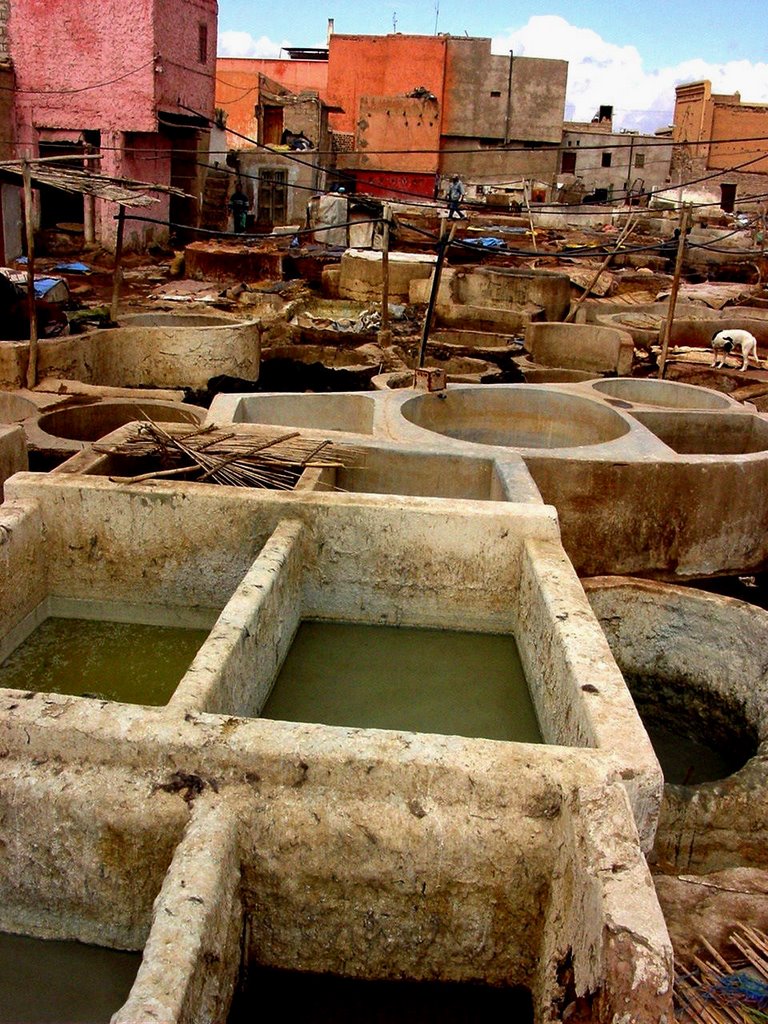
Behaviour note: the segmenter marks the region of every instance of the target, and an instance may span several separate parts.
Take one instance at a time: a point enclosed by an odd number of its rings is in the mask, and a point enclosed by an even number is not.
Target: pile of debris
[[[358,465],[362,454],[359,448],[302,436],[300,430],[277,434],[269,428],[257,428],[246,432],[225,431],[213,424],[183,433],[165,429],[151,420],[136,425],[125,441],[115,444],[95,444],[94,448],[98,453],[156,464],[152,468],[131,476],[110,476],[113,483],[132,484],[160,478],[185,477],[194,482],[284,490],[293,490],[306,468],[340,468]]]
[[[761,1024],[768,1021],[768,935],[758,930],[740,924],[729,938],[736,953],[730,962],[705,940],[702,940],[711,959],[694,958],[694,968],[689,971],[678,967],[676,975],[675,995],[678,1008],[677,1019],[688,1024]]]

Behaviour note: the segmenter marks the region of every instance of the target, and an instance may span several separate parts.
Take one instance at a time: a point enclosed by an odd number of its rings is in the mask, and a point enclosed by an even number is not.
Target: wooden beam
[[[661,350],[659,361],[658,379],[663,379],[665,371],[671,330],[680,283],[685,246],[685,242],[691,215],[690,206],[684,206],[680,223],[677,254],[671,291],[668,306],[668,313],[662,330],[661,341]]]
[[[451,223],[450,230],[446,232],[447,222],[444,218],[441,224],[441,232],[438,244],[438,252],[424,325],[418,360],[418,369],[423,367],[426,354],[426,349],[431,329],[443,266],[447,251],[453,239],[456,228],[455,222]]]
[[[26,383],[29,389],[35,388],[37,381],[38,343],[38,329],[34,283],[35,277],[35,260],[34,237],[32,183],[29,163],[25,160],[23,164],[23,185],[27,254],[27,294],[29,329],[29,350]]]
[[[125,207],[120,204],[117,221],[117,230],[113,276],[113,288],[110,318],[113,322],[117,322],[118,316],[120,292],[122,277],[122,256],[124,233],[125,211]]]
[[[378,341],[386,346],[391,340],[391,332],[389,326],[389,258],[390,236],[390,209],[389,204],[384,204],[383,212],[382,274],[381,321]]]

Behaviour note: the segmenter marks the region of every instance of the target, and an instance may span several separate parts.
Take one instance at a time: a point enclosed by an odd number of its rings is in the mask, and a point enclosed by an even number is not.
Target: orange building
[[[259,138],[258,111],[260,88],[260,78],[267,78],[296,94],[314,91],[322,99],[326,98],[328,71],[328,60],[292,60],[236,58],[226,58],[217,59],[215,105],[226,112],[227,128],[254,140]],[[233,136],[227,141],[236,149],[248,143]]]
[[[715,170],[723,173],[707,182],[711,191],[720,188],[724,209],[732,209],[737,193],[747,195],[765,192],[765,176],[768,171],[768,104],[743,103],[740,94],[716,94],[712,92],[711,81],[706,80],[678,86],[676,90],[673,136],[675,151],[673,166],[680,180],[693,180]]]
[[[567,62],[491,54],[491,39],[393,34],[382,36],[331,34],[326,59],[273,61],[227,58],[219,61],[216,105],[228,112],[228,127],[259,139],[254,109],[260,73],[294,90],[313,89],[330,105],[331,149],[325,160],[361,191],[384,196],[433,196],[440,175],[458,173],[479,185],[522,178],[533,179],[547,188],[555,177],[565,101]],[[314,51],[314,57],[323,57],[326,51]]]

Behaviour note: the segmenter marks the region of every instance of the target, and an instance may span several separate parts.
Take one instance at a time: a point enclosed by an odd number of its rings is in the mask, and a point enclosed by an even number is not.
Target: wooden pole
[[[444,219],[441,225],[441,233],[438,245],[438,252],[428,306],[425,318],[417,368],[423,368],[426,350],[432,323],[442,272],[443,265],[447,251],[453,239],[456,227],[455,223],[451,224],[450,230],[446,233],[446,223]]]
[[[388,344],[391,340],[391,332],[389,326],[389,258],[390,236],[390,209],[389,204],[384,204],[383,211],[382,279],[381,318],[379,337],[380,344]]]
[[[529,180],[524,180],[523,196],[528,216],[532,242],[534,252],[538,252],[534,225],[529,199]]]
[[[29,389],[35,388],[37,381],[38,343],[38,329],[34,283],[35,277],[35,262],[32,187],[31,174],[29,163],[25,160],[22,165],[27,253],[27,294],[29,329],[29,353],[26,384]]]
[[[663,379],[665,371],[672,323],[674,318],[675,307],[679,288],[685,247],[685,243],[691,212],[689,206],[684,206],[680,223],[677,254],[672,286],[669,300],[667,317],[662,331],[658,378]]]
[[[610,262],[617,253],[619,248],[634,226],[638,218],[628,214],[627,220],[623,229],[616,241],[615,247],[605,258],[585,289],[582,294],[571,307],[565,319],[565,323],[571,322],[575,316],[578,309],[588,296],[590,292],[597,282],[602,273],[606,270]]]
[[[122,256],[124,232],[125,211],[125,207],[120,204],[118,216],[115,255],[113,277],[113,289],[110,318],[113,323],[117,322],[118,314],[120,291],[122,279]]]

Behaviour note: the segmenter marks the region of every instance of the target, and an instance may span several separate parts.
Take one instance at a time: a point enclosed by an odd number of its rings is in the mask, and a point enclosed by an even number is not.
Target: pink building
[[[196,197],[191,200],[164,197],[156,207],[142,213],[158,220],[197,224],[201,182],[200,165],[205,159],[209,119],[213,116],[217,18],[217,0],[102,0],[99,4],[70,0],[13,0],[9,26],[10,52],[16,75],[15,116],[19,156],[96,153],[101,158],[86,165],[105,174],[178,186]],[[114,236],[114,205],[41,189],[39,216],[40,228],[52,228],[61,223],[82,224],[86,239],[109,244]],[[167,237],[169,229],[126,220],[126,242],[138,245]]]

